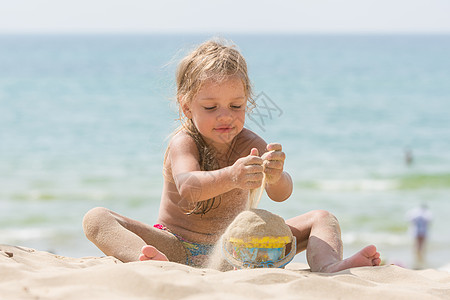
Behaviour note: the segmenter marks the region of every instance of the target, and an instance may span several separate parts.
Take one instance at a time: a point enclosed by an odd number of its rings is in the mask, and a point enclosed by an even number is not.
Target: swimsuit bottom
[[[152,227],[163,230],[168,232],[177,238],[181,242],[184,247],[186,251],[186,265],[197,267],[205,267],[208,261],[214,250],[215,244],[201,244],[188,241],[180,236],[176,234],[171,232],[168,228],[161,224],[156,224]]]

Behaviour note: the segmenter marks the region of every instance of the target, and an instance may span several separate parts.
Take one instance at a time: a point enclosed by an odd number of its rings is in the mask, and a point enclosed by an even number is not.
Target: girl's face
[[[231,77],[219,83],[212,80],[208,80],[203,83],[197,95],[193,98],[191,103],[183,106],[184,115],[192,120],[198,130],[208,144],[212,144],[219,148],[229,144],[233,139],[237,135],[242,131],[245,120],[246,103],[247,105],[243,82],[237,77]]]

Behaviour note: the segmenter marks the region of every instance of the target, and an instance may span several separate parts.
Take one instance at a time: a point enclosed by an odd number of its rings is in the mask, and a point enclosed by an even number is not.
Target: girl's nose
[[[220,121],[224,122],[225,121],[229,121],[233,119],[233,115],[231,111],[228,109],[226,108],[222,108],[218,110],[217,120]]]

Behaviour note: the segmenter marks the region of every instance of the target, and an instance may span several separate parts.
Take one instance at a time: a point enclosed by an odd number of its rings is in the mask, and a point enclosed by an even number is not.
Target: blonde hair
[[[248,76],[247,65],[245,59],[233,44],[228,45],[224,40],[210,40],[200,45],[188,55],[182,59],[178,66],[176,73],[177,95],[177,99],[179,106],[180,119],[183,120],[182,105],[189,104],[199,91],[203,83],[207,80],[213,80],[219,83],[231,77],[236,76],[242,80],[247,101],[251,103],[250,110],[255,104],[253,97],[251,83]]]
[[[185,130],[192,137],[196,144],[199,154],[199,162],[201,170],[207,171],[219,169],[219,164],[214,151],[204,140],[192,121],[184,116],[183,109],[183,105],[189,105],[197,94],[206,80],[213,80],[219,83],[232,77],[237,77],[242,81],[247,102],[247,112],[256,106],[253,98],[252,87],[248,74],[246,62],[244,58],[234,45],[223,40],[214,39],[205,42],[200,45],[181,60],[176,71],[177,99],[181,124],[182,126],[175,131]],[[214,208],[215,201],[218,200],[220,205],[221,197],[220,195],[204,201],[196,202],[193,208],[186,211],[186,214],[204,214]]]

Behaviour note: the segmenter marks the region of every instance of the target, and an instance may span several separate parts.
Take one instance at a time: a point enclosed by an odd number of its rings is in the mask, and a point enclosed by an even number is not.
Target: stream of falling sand
[[[262,183],[260,187],[252,190],[249,193],[249,197],[248,201],[247,210],[250,209],[256,209],[259,204],[260,201],[263,193],[266,182],[266,176],[264,172],[263,174],[263,178]]]

